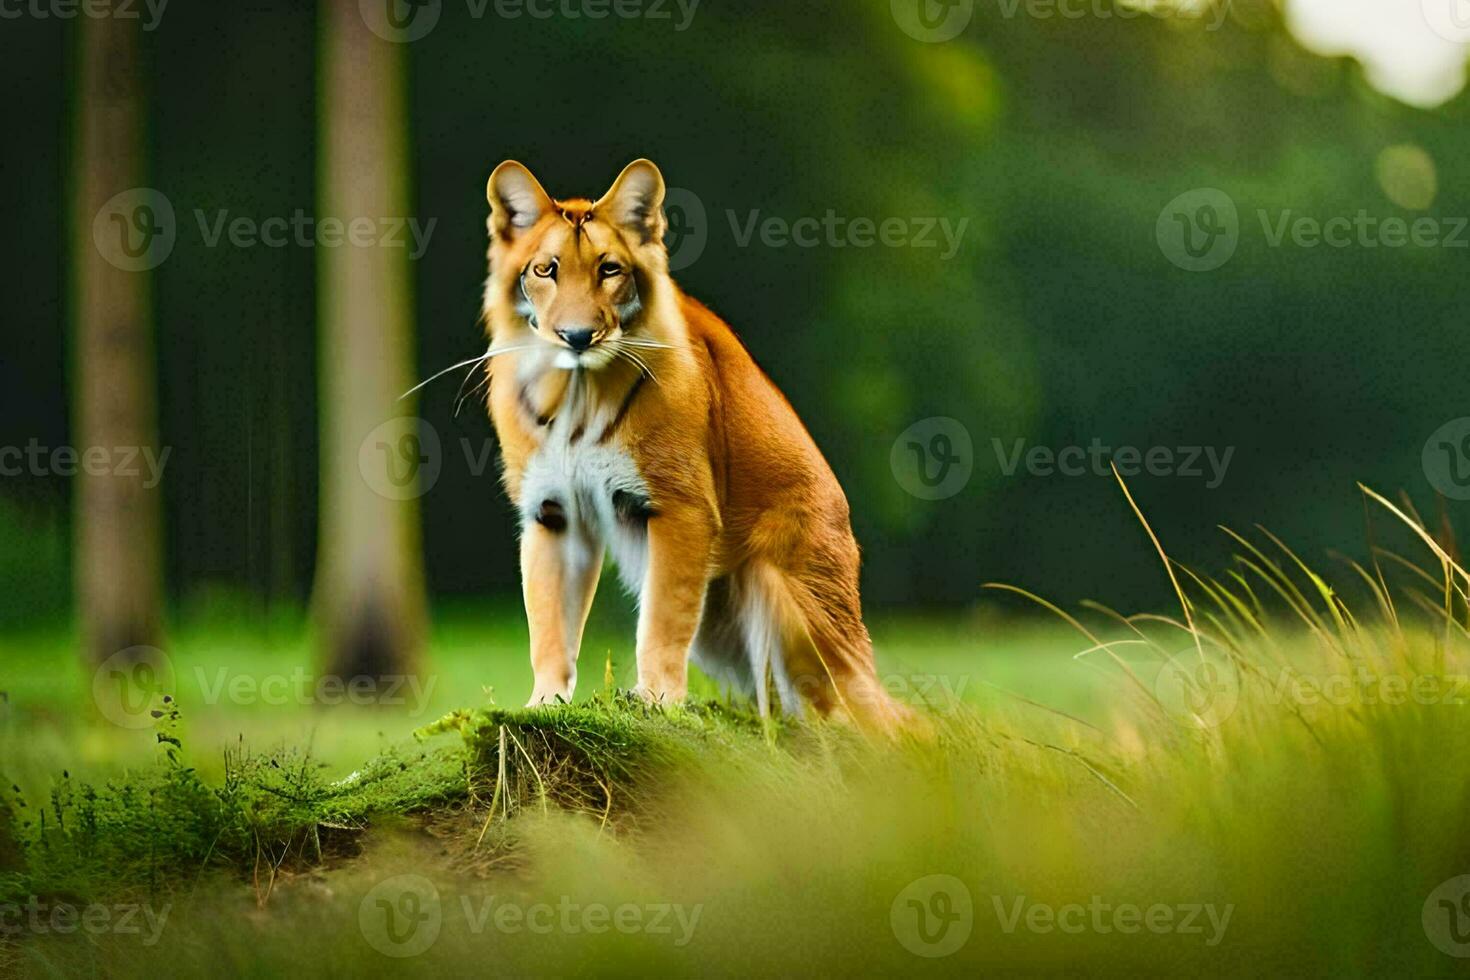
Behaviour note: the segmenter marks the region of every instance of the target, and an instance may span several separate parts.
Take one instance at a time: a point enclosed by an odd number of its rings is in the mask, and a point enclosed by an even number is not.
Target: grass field
[[[1433,549],[1423,567],[1339,568],[1340,592],[1265,537],[1250,539],[1233,574],[1198,578],[1171,564],[1189,604],[1152,618],[1079,611],[1081,632],[1055,616],[874,619],[882,673],[891,690],[925,704],[933,732],[895,744],[870,742],[840,725],[763,724],[703,693],[692,709],[652,713],[619,697],[633,666],[618,654],[630,633],[618,613],[597,621],[585,647],[578,706],[505,712],[525,696],[524,629],[518,610],[452,610],[441,616],[419,688],[397,692],[403,703],[354,706],[296,676],[310,645],[298,625],[253,630],[207,618],[176,628],[168,659],[174,700],[139,726],[72,664],[65,634],[7,638],[2,749],[23,858],[0,882],[0,963],[25,975],[295,974],[488,972],[509,975],[954,975],[975,973],[1460,974],[1470,950],[1470,637],[1465,628],[1465,573]],[[1000,591],[984,608],[1016,611],[1029,601]]]

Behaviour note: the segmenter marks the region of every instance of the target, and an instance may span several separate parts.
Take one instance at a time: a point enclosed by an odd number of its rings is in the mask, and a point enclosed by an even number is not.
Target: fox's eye
[[[556,264],[554,260],[553,261],[536,265],[532,269],[533,273],[538,277],[555,279],[556,269]]]
[[[623,269],[617,262],[603,262],[599,268],[599,275],[603,278],[611,278],[622,274]]]

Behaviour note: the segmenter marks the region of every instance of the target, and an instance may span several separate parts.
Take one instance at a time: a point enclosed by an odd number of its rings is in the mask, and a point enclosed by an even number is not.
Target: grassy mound
[[[728,702],[695,700],[674,708],[655,708],[626,692],[604,692],[583,703],[547,707],[456,712],[416,733],[422,738],[453,730],[461,734],[467,754],[469,798],[486,805],[487,823],[498,815],[506,819],[533,802],[544,808],[551,806],[598,815],[605,824],[609,817],[633,812],[661,779],[777,738],[778,726]]]
[[[330,781],[309,754],[290,749],[254,755],[242,744],[227,752],[223,783],[211,786],[184,762],[177,706],[170,700],[158,720],[159,757],[155,766],[97,786],[77,783],[64,771],[44,805],[32,806],[13,787],[8,810],[19,853],[18,868],[0,874],[0,901],[36,894],[95,898],[128,890],[167,891],[212,869],[247,876],[265,901],[278,873],[311,866],[356,851],[358,839],[376,817],[401,816],[450,807],[482,819],[475,846],[484,844],[485,830],[533,805],[594,814],[604,823],[636,813],[661,780],[738,751],[764,747],[779,728],[725,702],[696,701],[673,709],[654,709],[629,694],[608,693],[584,703],[537,709],[457,711],[414,733],[420,744],[450,731],[460,735],[458,743],[402,746],[372,759],[343,779]]]

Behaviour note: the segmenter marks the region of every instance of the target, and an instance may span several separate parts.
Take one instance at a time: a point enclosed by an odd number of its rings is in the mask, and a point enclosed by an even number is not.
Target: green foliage
[[[168,892],[212,869],[259,876],[263,867],[271,877],[284,865],[317,863],[338,850],[348,850],[374,814],[409,813],[464,795],[464,769],[460,753],[446,749],[389,750],[344,779],[329,783],[310,753],[288,748],[256,755],[241,744],[226,753],[223,783],[211,786],[184,762],[177,705],[170,699],[158,719],[159,757],[150,769],[125,773],[100,785],[78,784],[67,770],[53,786],[46,804],[33,806],[13,786],[10,806],[20,845],[21,869],[0,876],[0,900],[34,894],[97,897],[124,891]]]

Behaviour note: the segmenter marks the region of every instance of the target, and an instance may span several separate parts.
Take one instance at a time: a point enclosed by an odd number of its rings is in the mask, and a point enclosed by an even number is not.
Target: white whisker
[[[615,356],[622,356],[632,363],[644,374],[657,385],[659,384],[658,378],[643,358],[622,346],[623,340],[612,342],[611,348]]]
[[[617,342],[627,345],[646,349],[685,349],[686,345],[671,344],[645,338],[623,336]]]
[[[416,385],[400,396],[399,400],[405,399],[444,375],[460,368],[477,364],[499,355],[530,349],[537,344],[523,344],[500,348],[489,348],[484,354],[453,365],[438,372]]]
[[[485,358],[491,358],[503,354],[543,347],[544,345],[540,343],[526,343],[528,344],[513,345],[500,348],[493,348],[486,352]]]
[[[488,391],[490,379],[488,372],[482,372],[479,381],[466,392],[466,387],[474,373],[472,368],[466,375],[460,386],[454,411],[453,417],[457,418],[465,402],[483,387]]]
[[[659,384],[658,379],[647,359],[644,355],[636,353],[632,351],[627,351],[628,356],[633,359],[655,384]]]

